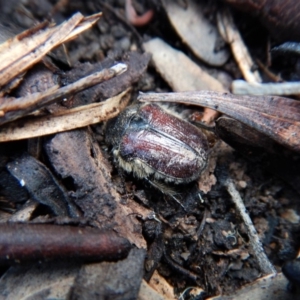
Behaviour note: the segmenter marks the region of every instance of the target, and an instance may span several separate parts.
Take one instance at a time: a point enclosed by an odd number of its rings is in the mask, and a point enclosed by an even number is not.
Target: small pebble
[[[243,189],[247,187],[247,182],[242,180],[241,179],[238,183],[239,187]]]
[[[112,26],[111,30],[111,34],[115,37],[113,38],[120,39],[124,36],[126,36],[126,29],[125,31],[124,27],[116,25],[114,26]]]
[[[124,51],[128,51],[130,47],[131,43],[128,37],[125,37],[121,39],[116,41],[114,44],[114,48],[117,49],[122,49]]]

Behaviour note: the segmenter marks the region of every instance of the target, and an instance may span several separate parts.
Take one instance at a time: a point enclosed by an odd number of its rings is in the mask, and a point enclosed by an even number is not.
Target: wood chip
[[[146,242],[142,235],[142,229],[135,210],[136,206],[131,208],[130,202],[125,202],[117,191],[111,179],[109,162],[105,158],[99,145],[94,139],[88,130],[80,129],[69,131],[56,134],[52,139],[49,139],[45,147],[48,158],[56,172],[64,179],[73,180],[74,188],[69,194],[72,199],[82,212],[85,218],[89,219],[93,226],[105,230],[113,230],[123,237],[125,237],[139,248],[146,248]]]
[[[145,51],[152,53],[152,60],[157,70],[168,83],[174,91],[191,91],[209,89],[219,91],[226,91],[220,82],[203,70],[202,70],[200,66],[195,63],[182,52],[171,47],[162,40],[158,38],[156,38],[144,43]]]
[[[227,61],[229,54],[226,48],[216,50],[222,41],[222,39],[217,29],[204,15],[205,4],[194,0],[186,0],[186,9],[179,5],[177,1],[171,0],[162,1],[170,21],[182,40],[193,52],[196,56],[212,66],[221,66]]]

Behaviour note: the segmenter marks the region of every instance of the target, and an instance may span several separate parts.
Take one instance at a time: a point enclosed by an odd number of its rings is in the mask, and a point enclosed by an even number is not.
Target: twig
[[[197,234],[198,238],[200,238],[200,234],[201,235],[206,223],[206,220],[209,214],[208,210],[206,209],[205,209],[202,219],[202,220],[198,229],[197,230]]]
[[[256,62],[259,67],[271,81],[276,82],[281,82],[285,81],[281,78],[281,76],[274,73],[270,70],[268,66],[263,63],[258,59],[256,59]]]
[[[271,274],[276,274],[276,270],[269,260],[265,253],[262,245],[252,221],[246,211],[246,208],[240,195],[230,178],[227,178],[224,183],[224,184],[234,203],[242,219],[245,224],[248,231],[249,240],[259,265],[261,271],[264,275]]]
[[[232,84],[232,91],[234,94],[247,95],[296,95],[300,94],[300,82],[293,82],[271,83],[260,83],[252,84],[242,80],[234,80]]]
[[[83,14],[77,13],[67,21],[58,26],[39,31],[31,35],[28,35],[29,31],[20,34],[0,45],[0,86],[3,86],[18,75],[22,73],[37,62],[41,60],[49,51],[63,43],[67,42],[73,39],[81,33],[91,27],[94,23],[98,21],[101,16],[101,13],[84,18]],[[23,39],[20,40],[21,36]]]
[[[255,65],[246,46],[245,45],[239,32],[235,25],[232,17],[229,11],[225,11],[222,13],[218,14],[218,27],[221,34],[224,39],[230,46],[234,57],[246,81],[250,83],[254,83],[262,81],[258,71],[252,71],[254,65]]]
[[[126,257],[131,247],[130,243],[124,238],[118,236],[112,232],[104,232],[98,229],[51,225],[37,224],[2,224],[0,227],[0,264],[9,264],[17,262],[47,260],[51,259],[72,260],[91,261],[114,260]]]
[[[43,136],[56,133],[83,127],[104,121],[105,121],[118,115],[127,105],[130,99],[130,93],[128,89],[118,95],[100,103],[94,103],[67,110],[51,115],[43,116],[39,118],[32,118],[25,120],[19,120],[6,124],[0,128],[0,142],[18,140]]]
[[[170,258],[166,252],[166,249],[164,249],[163,252],[163,256],[168,265],[175,271],[186,276],[192,281],[196,283],[199,278],[199,276],[193,272],[189,270],[188,270],[181,266]]]
[[[11,121],[21,117],[28,114],[33,111],[50,104],[60,99],[65,98],[70,95],[78,92],[89,87],[97,84],[103,81],[110,79],[115,76],[120,74],[127,70],[127,65],[120,63],[110,68],[97,72],[96,72],[73,83],[61,88],[57,84],[45,92],[37,93],[24,97],[20,98],[10,99],[4,98],[0,99],[0,112],[2,112],[0,115],[0,125]]]

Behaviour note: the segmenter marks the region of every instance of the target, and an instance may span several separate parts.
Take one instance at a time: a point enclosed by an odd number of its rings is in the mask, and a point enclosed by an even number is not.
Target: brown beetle
[[[106,141],[113,146],[113,154],[118,165],[128,172],[132,172],[137,178],[144,178],[152,182],[163,180],[170,183],[188,183],[198,178],[205,167],[208,159],[208,143],[206,137],[197,127],[167,111],[155,104],[133,105],[123,112],[116,118],[110,121],[107,126],[107,130]]]

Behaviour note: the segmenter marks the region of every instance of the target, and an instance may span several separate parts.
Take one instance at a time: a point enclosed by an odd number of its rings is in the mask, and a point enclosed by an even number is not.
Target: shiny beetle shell
[[[147,179],[151,181],[162,180],[175,183],[188,183],[198,178],[205,167],[207,163],[208,157],[207,153],[208,147],[208,143],[206,137],[198,128],[176,116],[168,112],[156,104],[143,104],[129,107],[116,118],[107,123],[107,128],[106,141],[113,146],[113,153],[118,165],[128,172],[132,172],[136,177]]]

